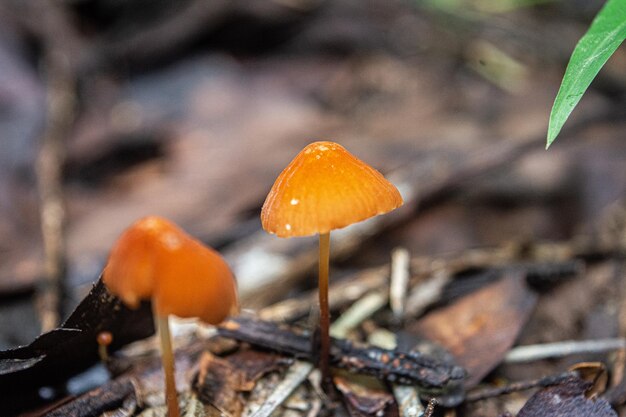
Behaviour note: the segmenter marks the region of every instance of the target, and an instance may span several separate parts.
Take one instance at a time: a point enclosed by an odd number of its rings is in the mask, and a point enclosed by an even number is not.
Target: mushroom
[[[403,204],[402,198],[396,187],[387,180],[377,171],[351,154],[339,144],[332,142],[314,142],[305,147],[280,174],[271,189],[262,207],[261,216],[262,225],[265,230],[280,237],[305,236],[319,234],[319,293],[320,315],[320,368],[326,385],[330,380],[329,357],[330,344],[329,327],[330,321],[328,301],[328,281],[330,238],[330,231],[391,211]]]
[[[113,339],[111,332],[107,331],[102,331],[97,334],[96,339],[98,346],[98,352],[101,362],[106,365],[109,360],[108,352],[107,350],[108,346],[112,343]]]
[[[196,317],[209,324],[216,324],[238,311],[238,304],[235,280],[227,264],[217,252],[205,246],[172,223],[162,217],[150,216],[139,220],[125,230],[113,247],[103,273],[103,281],[109,290],[131,308],[137,308],[141,300],[151,300],[155,322],[161,343],[163,365],[165,374],[166,396],[169,417],[180,417],[174,374],[174,360],[170,335],[168,318],[170,314],[185,318]]]

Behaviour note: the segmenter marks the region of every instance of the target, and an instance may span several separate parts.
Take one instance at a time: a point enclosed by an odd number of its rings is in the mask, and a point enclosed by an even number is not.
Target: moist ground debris
[[[0,416],[164,416],[161,368],[150,337],[154,332],[149,304],[129,311],[97,281],[112,244],[124,228],[146,214],[169,217],[202,242],[218,246],[237,278],[244,315],[216,329],[175,321],[176,366],[180,401],[189,416],[313,417],[318,416],[500,416],[623,415],[626,401],[626,104],[625,51],[621,47],[600,72],[550,151],[545,150],[547,119],[573,47],[604,1],[509,1],[293,0],[77,1],[9,0],[0,4]],[[329,298],[336,335],[331,352],[336,396],[328,398],[320,381],[315,323],[317,250],[313,239],[278,240],[262,232],[259,216],[263,200],[280,170],[307,144],[320,140],[337,142],[382,173],[399,189],[406,204],[389,214],[333,234]],[[590,363],[609,370],[608,387],[587,389],[580,370]],[[99,364],[97,336],[103,330],[114,335],[106,365]],[[554,346],[574,346],[571,354],[554,356]],[[390,261],[391,253],[406,253],[405,262]],[[514,348],[523,359],[507,356]]]

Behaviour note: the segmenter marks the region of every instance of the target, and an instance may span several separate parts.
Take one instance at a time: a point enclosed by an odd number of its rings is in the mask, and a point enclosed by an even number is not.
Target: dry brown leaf
[[[369,377],[365,377],[345,374],[345,376],[338,375],[333,378],[335,385],[343,397],[345,403],[349,412],[352,417],[365,417],[369,416],[384,417],[398,416],[398,412],[393,395],[375,379]]]
[[[591,383],[592,385],[585,393],[586,398],[595,398],[605,392],[608,384],[608,375],[606,367],[602,362],[582,362],[573,365],[568,369],[571,371],[576,371],[583,380]]]
[[[523,274],[517,273],[509,273],[499,281],[460,299],[451,305],[431,312],[409,329],[426,338],[439,343],[451,352],[459,365],[463,366],[470,374],[464,386],[471,387],[475,385],[501,361],[514,342],[536,304],[537,295],[526,286]]]
[[[203,402],[208,403],[230,416],[237,416],[241,414],[244,405],[240,394],[252,390],[257,380],[269,372],[283,370],[291,361],[275,354],[245,349],[237,352],[225,358],[218,357],[208,352],[203,353],[200,362],[198,376],[194,385],[199,397]]]

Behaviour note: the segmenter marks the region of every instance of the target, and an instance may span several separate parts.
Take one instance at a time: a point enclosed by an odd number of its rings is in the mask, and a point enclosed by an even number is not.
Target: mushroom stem
[[[159,336],[162,353],[162,361],[165,377],[165,397],[168,411],[167,414],[168,417],[180,417],[175,379],[175,375],[174,358],[170,333],[168,315],[160,315],[154,310],[154,318]]]
[[[113,337],[110,332],[105,330],[98,333],[96,339],[98,346],[98,353],[102,363],[105,365],[109,362],[108,350],[108,346],[113,342]]]
[[[102,344],[98,346],[98,354],[101,361],[104,364],[108,363],[109,359],[108,353],[107,346]]]
[[[330,319],[328,295],[329,279],[329,264],[330,242],[330,233],[321,233],[319,236],[319,294],[320,316],[320,360],[319,365],[322,375],[322,380],[324,384],[330,384],[331,378],[329,363],[330,345],[330,337],[329,333]]]

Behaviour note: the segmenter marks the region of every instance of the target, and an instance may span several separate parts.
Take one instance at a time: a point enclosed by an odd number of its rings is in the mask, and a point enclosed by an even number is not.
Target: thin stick
[[[346,338],[350,332],[357,328],[360,324],[386,305],[387,301],[386,295],[379,292],[373,292],[368,294],[350,306],[338,319],[334,321],[330,329],[331,336],[335,338]]]
[[[155,324],[156,323],[160,341],[162,353],[162,361],[165,377],[165,396],[168,412],[168,417],[180,417],[175,379],[174,358],[169,327],[168,315],[162,316],[155,312],[154,313]]]
[[[519,346],[510,350],[505,358],[505,363],[520,363],[565,356],[584,353],[601,353],[614,350],[626,349],[626,340],[621,338],[605,339],[578,341],[565,341],[552,343],[522,346]]]
[[[415,317],[421,314],[430,306],[440,300],[446,286],[453,278],[449,270],[444,268],[433,271],[430,277],[422,281],[411,290],[406,300],[404,315],[411,317]]]
[[[40,286],[38,297],[42,332],[50,331],[60,324],[63,317],[63,302],[67,292],[66,284],[67,266],[66,241],[66,213],[62,175],[62,169],[65,159],[65,142],[73,125],[75,116],[75,83],[66,52],[49,46],[46,55],[48,87],[47,108],[47,123],[36,168],[38,189],[40,196],[40,217],[45,259],[44,279]]]
[[[21,2],[2,2],[0,13],[5,17],[13,18],[18,27],[31,35],[35,44],[41,47],[43,54],[43,65],[46,81],[46,121],[41,140],[41,147],[36,163],[37,186],[40,199],[39,214],[44,253],[44,268],[42,278],[38,286],[36,307],[40,318],[42,332],[46,332],[58,326],[65,316],[64,306],[69,293],[67,282],[66,224],[67,220],[63,182],[63,167],[65,163],[66,142],[71,136],[77,114],[77,89],[78,77],[74,65],[82,36],[75,31],[69,11],[60,2],[38,1],[25,1]]]
[[[389,296],[390,307],[396,320],[402,319],[405,311],[407,290],[410,274],[409,268],[410,266],[410,255],[408,250],[404,248],[397,248],[392,251],[391,260],[391,270]]]
[[[306,379],[313,369],[312,365],[308,362],[297,361],[291,365],[287,373],[279,384],[277,385],[272,393],[259,408],[252,413],[252,417],[268,417],[283,403],[284,403],[294,390]]]
[[[320,363],[319,363],[323,384],[329,384],[331,379],[329,363],[330,347],[330,337],[329,332],[330,322],[330,318],[328,298],[329,274],[330,233],[324,233],[319,235],[319,294],[320,316],[320,339],[321,343],[320,350]]]
[[[538,379],[517,382],[499,387],[490,387],[469,392],[466,396],[466,402],[474,402],[515,392],[540,387],[545,387],[558,384],[578,375],[576,372],[565,372],[565,373],[543,377]]]

